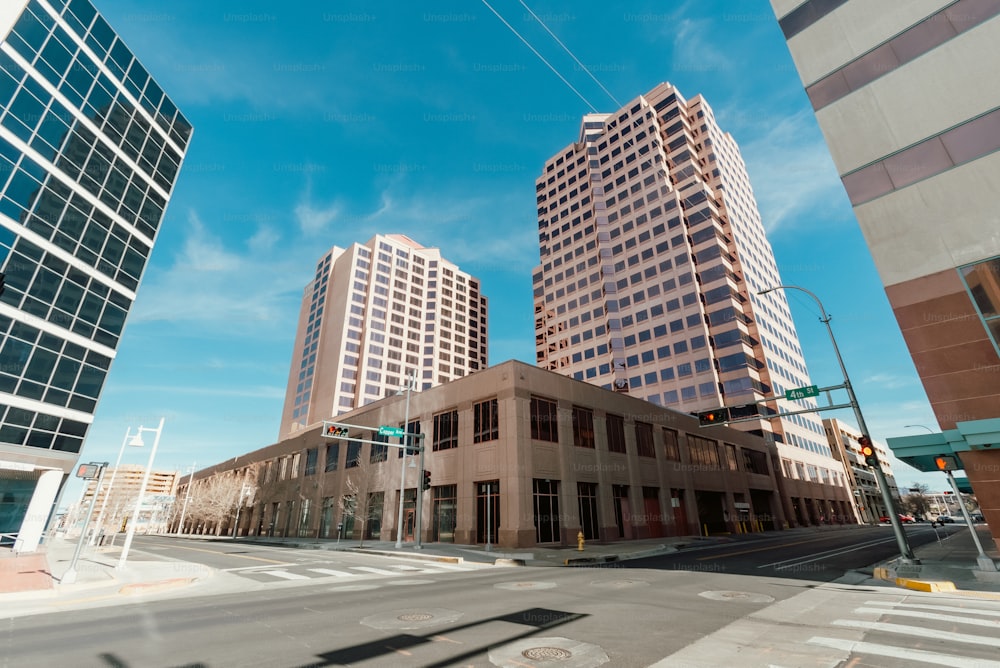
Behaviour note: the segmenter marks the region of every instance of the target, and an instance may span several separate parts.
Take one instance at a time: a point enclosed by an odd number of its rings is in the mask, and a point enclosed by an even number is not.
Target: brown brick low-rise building
[[[775,447],[756,435],[723,427],[699,428],[697,418],[515,361],[510,361],[409,397],[410,432],[424,434],[424,466],[430,473],[430,488],[422,494],[422,539],[428,542],[493,543],[510,549],[545,544],[574,545],[579,532],[592,541],[780,529],[797,521],[786,516],[780,493],[782,480]],[[406,397],[391,397],[339,416],[336,422],[361,427],[349,429],[347,438],[327,438],[322,424],[313,425],[280,442],[195,474],[192,498],[198,497],[198,486],[215,477],[236,475],[241,490],[249,481],[254,488],[252,504],[241,508],[238,534],[326,538],[345,537],[391,540],[396,537],[401,467],[399,448],[381,446],[377,432],[379,426],[402,427],[406,415]],[[799,491],[825,510],[828,517],[849,515],[845,487],[802,481],[809,489]],[[404,534],[413,538],[417,490],[422,481],[419,468],[405,468]],[[229,519],[215,528],[222,533],[233,532]],[[185,497],[185,480],[178,497]]]

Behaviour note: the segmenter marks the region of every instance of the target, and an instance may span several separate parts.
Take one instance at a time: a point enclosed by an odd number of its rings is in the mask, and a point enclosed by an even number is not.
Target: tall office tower
[[[442,257],[438,248],[426,248],[404,235],[377,235],[363,245],[357,243],[346,249],[335,247],[318,260],[314,279],[305,287],[282,416],[279,439],[309,425],[365,405],[398,391],[410,372],[416,373],[417,389],[444,383],[487,367],[487,298],[481,294],[479,281]]]
[[[659,404],[688,411],[747,403],[810,383],[790,312],[781,290],[757,296],[759,290],[781,284],[773,254],[766,238],[744,164],[733,138],[718,127],[708,104],[699,96],[687,101],[666,82],[612,114],[592,114],[584,117],[579,139],[548,160],[536,184],[541,264],[533,273],[537,365]],[[773,435],[786,470],[795,477],[793,462],[802,462],[806,481],[811,467],[830,465],[830,454],[820,418],[812,413],[743,424],[738,427]],[[795,408],[815,406],[808,399]]]
[[[1000,39],[1000,0],[933,0],[904,3],[872,3],[861,0],[772,0],[772,5],[857,218],[942,433],[887,439],[898,458],[923,470],[934,469],[934,455],[957,454],[1000,546],[1000,311],[1000,242],[997,197],[1000,187],[1000,86],[996,85],[997,44]]]
[[[76,463],[179,170],[193,128],[88,0],[7,0],[0,5],[0,270],[5,278],[0,311],[0,533],[18,533],[15,550],[34,551],[62,483]]]

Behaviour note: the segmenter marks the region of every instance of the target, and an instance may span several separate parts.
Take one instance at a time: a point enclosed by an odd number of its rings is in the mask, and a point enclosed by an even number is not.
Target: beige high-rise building
[[[811,384],[784,292],[756,293],[781,283],[741,154],[732,136],[720,129],[708,104],[700,95],[687,101],[673,86],[665,82],[611,114],[585,115],[578,139],[548,160],[536,184],[541,265],[533,272],[538,366],[683,411],[747,404]],[[848,495],[842,474],[831,478],[818,473],[834,467],[819,416],[806,413],[733,425],[775,440],[789,484],[791,503],[823,496],[806,489],[815,483]],[[815,402],[809,399],[780,404],[781,412],[815,408]],[[804,505],[787,513],[803,519],[823,514]]]
[[[891,437],[887,443],[901,460],[922,470],[935,470],[935,456],[956,454],[978,498],[998,546],[1000,542],[1000,352],[1000,220],[997,203],[1000,181],[1000,88],[996,83],[997,45],[1000,35],[1000,3],[995,0],[915,0],[911,2],[872,2],[865,0],[771,0],[778,22],[863,233],[942,433]]]
[[[487,367],[487,298],[481,294],[479,281],[442,257],[439,249],[425,247],[403,235],[377,235],[364,244],[333,248],[318,260],[314,279],[305,287],[279,433],[281,438],[312,424],[368,404],[398,391],[410,371],[416,373],[417,389],[427,389]]]
[[[859,444],[862,434],[857,428],[835,418],[822,420],[833,455],[842,462],[852,491],[855,508],[859,523],[878,524],[880,518],[888,514],[876,477],[871,468],[866,463]],[[890,496],[899,501],[900,494],[894,477],[886,447],[877,441],[871,440],[879,460],[879,465],[888,484]]]

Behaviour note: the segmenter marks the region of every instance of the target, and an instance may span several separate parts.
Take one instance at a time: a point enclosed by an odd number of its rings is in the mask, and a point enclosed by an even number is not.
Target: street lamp
[[[812,292],[802,287],[790,285],[779,285],[756,292],[759,296],[775,290],[785,290],[792,289],[800,291],[811,297],[818,305],[822,316],[818,319],[825,324],[840,368],[844,379],[844,386],[846,390],[863,438],[871,442],[870,435],[843,361],[830,324],[831,316],[827,314],[820,299]],[[920,564],[908,543],[884,474],[879,463],[871,467],[879,484],[883,500],[889,510],[888,514],[902,558],[906,562],[913,564]]]
[[[131,430],[129,427],[124,438],[108,485],[105,491],[105,496],[101,505],[101,509],[95,522],[94,530],[90,538],[88,545],[93,546],[96,539],[103,527],[103,520],[117,472],[119,467],[126,447],[131,437]],[[100,484],[95,490],[95,500],[97,495],[100,491]]]
[[[405,386],[400,388],[397,392],[397,396],[405,390],[406,394],[405,412],[404,423],[403,448],[401,460],[401,470],[400,493],[397,523],[397,535],[395,547],[399,550],[402,546],[403,540],[403,525],[406,467],[406,462],[409,446],[411,441],[409,433],[409,417],[410,395],[416,380],[415,372],[411,371],[408,375],[405,382]]]
[[[157,428],[147,428],[140,426],[136,434],[128,444],[134,447],[144,447],[141,435],[142,431],[149,431],[156,432],[148,463],[141,482],[135,507],[128,528],[117,567],[120,571],[125,568],[128,553],[133,539],[141,505],[144,497],[164,423],[164,418],[161,419]]]
[[[177,532],[179,534],[183,533],[184,521],[192,487],[193,481],[193,474],[196,469],[196,463],[195,463],[187,469],[190,474],[186,492]]]
[[[937,432],[928,427],[923,425],[904,425],[904,428],[919,428],[926,429],[929,433],[933,434]]]

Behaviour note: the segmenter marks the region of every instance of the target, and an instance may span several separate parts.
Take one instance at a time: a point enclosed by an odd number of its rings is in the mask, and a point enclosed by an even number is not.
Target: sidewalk
[[[987,572],[977,568],[978,551],[969,531],[961,531],[935,542],[929,543],[915,549],[914,554],[921,563],[917,566],[900,564],[898,558],[880,564],[873,569],[874,579],[893,583],[897,586],[920,591],[941,592],[953,591],[1000,592],[1000,572]],[[975,529],[987,556],[1000,566],[1000,552],[992,548],[995,544],[986,525],[977,525]]]

